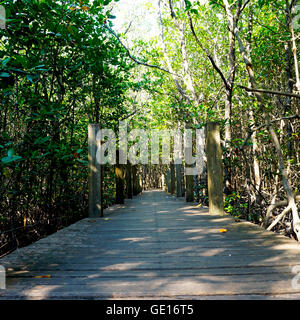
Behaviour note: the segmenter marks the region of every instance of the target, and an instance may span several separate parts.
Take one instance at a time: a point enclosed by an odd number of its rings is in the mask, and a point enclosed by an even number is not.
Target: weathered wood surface
[[[160,191],[149,191],[131,200],[126,200],[126,204],[113,207],[105,210],[105,218],[84,219],[62,230],[27,247],[18,250],[0,260],[7,270],[7,290],[0,290],[0,299],[168,299],[172,298],[183,299],[300,299],[300,289],[292,289],[292,279],[296,276],[292,271],[292,267],[300,264],[300,246],[297,242],[264,230],[247,222],[236,222],[230,217],[209,216],[207,208],[201,209],[192,204],[187,204],[183,198],[177,198]],[[228,228],[228,233],[220,233],[219,228]],[[49,274],[52,278],[34,278]]]

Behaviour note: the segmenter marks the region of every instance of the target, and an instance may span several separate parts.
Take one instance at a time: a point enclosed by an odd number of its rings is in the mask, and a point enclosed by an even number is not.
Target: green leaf
[[[12,148],[8,150],[8,157],[13,157],[14,153],[14,148],[13,150]]]
[[[5,68],[7,64],[10,60],[12,58],[9,57],[5,59],[2,61],[2,68]]]
[[[14,156],[10,157],[5,157],[1,159],[2,163],[6,164],[10,163],[14,161],[20,160],[23,158],[20,156]]]
[[[71,158],[74,156],[72,155],[65,155],[60,158],[63,159]]]
[[[48,141],[50,138],[48,135],[47,137],[41,138],[36,139],[34,143],[35,144],[42,144]]]
[[[33,83],[33,81],[34,77],[31,75],[26,75],[26,77],[29,81]]]
[[[85,165],[88,165],[88,161],[79,159],[76,159],[76,161],[81,163]]]
[[[185,1],[186,3],[186,9],[189,10],[192,6],[192,5],[191,1],[187,0]]]
[[[10,74],[6,72],[1,72],[0,75],[0,77],[4,78],[5,77],[10,77]]]
[[[38,156],[31,157],[33,158],[31,159],[40,159],[44,157],[45,157],[51,153],[49,152],[46,153]]]

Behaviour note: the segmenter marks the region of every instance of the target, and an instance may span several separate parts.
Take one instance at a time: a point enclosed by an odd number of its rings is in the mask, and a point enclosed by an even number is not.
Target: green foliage
[[[241,201],[241,197],[239,193],[233,192],[233,193],[225,197],[224,209],[226,213],[230,214],[231,215],[235,218],[243,218],[247,217],[246,211],[248,207],[248,204],[246,203],[242,203]]]
[[[28,225],[35,225],[38,233],[48,233],[87,214],[87,127],[89,122],[100,122],[102,126],[114,127],[120,118],[128,113],[125,102],[126,93],[130,86],[129,76],[132,65],[128,60],[124,50],[115,39],[103,26],[106,21],[113,18],[105,8],[112,0],[86,1],[64,1],[64,5],[59,1],[47,0],[39,1],[3,1],[8,17],[7,29],[0,31],[0,73],[1,87],[0,98],[1,102],[0,117],[0,185],[1,231],[22,226],[25,218]],[[2,240],[8,241],[4,251],[16,245],[12,233],[4,234]],[[17,233],[17,238],[24,237],[24,233]]]

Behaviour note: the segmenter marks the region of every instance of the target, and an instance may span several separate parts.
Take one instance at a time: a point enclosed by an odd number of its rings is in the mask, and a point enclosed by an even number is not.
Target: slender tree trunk
[[[158,6],[159,10],[158,11],[158,15],[160,27],[160,35],[163,52],[165,61],[167,65],[169,72],[170,72],[176,87],[178,91],[183,98],[186,103],[191,103],[190,99],[180,83],[180,81],[176,75],[172,66],[171,61],[168,55],[167,48],[165,44],[164,34],[164,30],[161,12],[161,0],[158,0]]]
[[[292,93],[293,93],[293,73],[292,68],[293,70],[292,58],[293,52],[292,54],[292,49],[291,45],[289,41],[285,44],[285,48],[286,70],[286,77],[288,89],[287,92]],[[294,150],[292,140],[292,128],[290,122],[288,122],[287,125],[288,147],[287,146],[288,151],[288,155],[290,159],[294,155]],[[291,13],[289,7],[289,2],[290,1],[286,0],[286,27],[288,31],[290,28]],[[292,98],[287,96],[286,100],[285,109],[285,113],[287,114],[291,111],[292,103]]]
[[[252,144],[253,166],[253,175],[252,179],[254,187],[255,200],[259,202],[260,202],[260,198],[261,197],[257,196],[257,191],[260,191],[261,183],[260,171],[258,157],[259,148],[258,147],[257,135],[256,131],[251,135]],[[253,22],[253,5],[254,4],[250,3],[250,8],[248,23],[248,39],[249,39],[245,48],[247,54],[250,60],[252,45]],[[250,107],[249,113],[249,117],[250,123],[255,124],[255,120],[254,111],[252,107]],[[253,94],[249,92],[249,96],[253,96]],[[251,84],[249,81],[249,86],[250,88]],[[250,188],[253,189],[252,185]]]
[[[187,51],[185,33],[185,23],[183,22],[178,21],[178,20],[174,14],[174,18],[175,24],[179,32],[180,36],[181,54],[182,54],[183,62],[183,70],[185,75],[184,80],[187,89],[191,94],[194,102],[197,106],[200,103],[196,92],[194,83],[190,67]]]
[[[257,191],[261,190],[260,189],[261,184],[260,171],[259,163],[257,155],[259,150],[257,140],[257,136],[256,132],[254,132],[251,138],[252,139],[252,143],[253,163],[253,171],[254,175],[253,180],[256,192]],[[253,110],[252,108],[249,112],[249,118],[252,124],[253,122],[254,124],[254,115]]]
[[[295,68],[296,84],[295,84],[297,92],[300,93],[300,80],[299,69],[297,53],[296,38],[293,22],[292,15],[293,8],[294,8],[297,2],[298,1],[293,1],[293,6],[290,11],[289,6],[289,0],[286,7],[287,16],[288,14],[289,18],[288,16],[289,25],[289,29],[291,34],[292,50],[294,60]]]

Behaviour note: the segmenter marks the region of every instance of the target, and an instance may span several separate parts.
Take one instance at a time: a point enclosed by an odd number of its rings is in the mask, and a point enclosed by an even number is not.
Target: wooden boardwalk
[[[20,249],[0,260],[0,265],[5,265],[7,272],[7,290],[0,290],[0,299],[176,299],[235,299],[300,298],[300,290],[292,286],[292,280],[295,276],[291,268],[300,264],[300,246],[297,242],[264,230],[247,222],[236,222],[230,217],[209,216],[207,208],[202,209],[160,191],[148,191],[132,200],[127,200],[125,206],[115,206],[105,211],[105,218],[84,219],[64,229],[25,248]],[[219,228],[226,228],[228,233],[221,233]],[[49,274],[50,278],[38,278]]]

